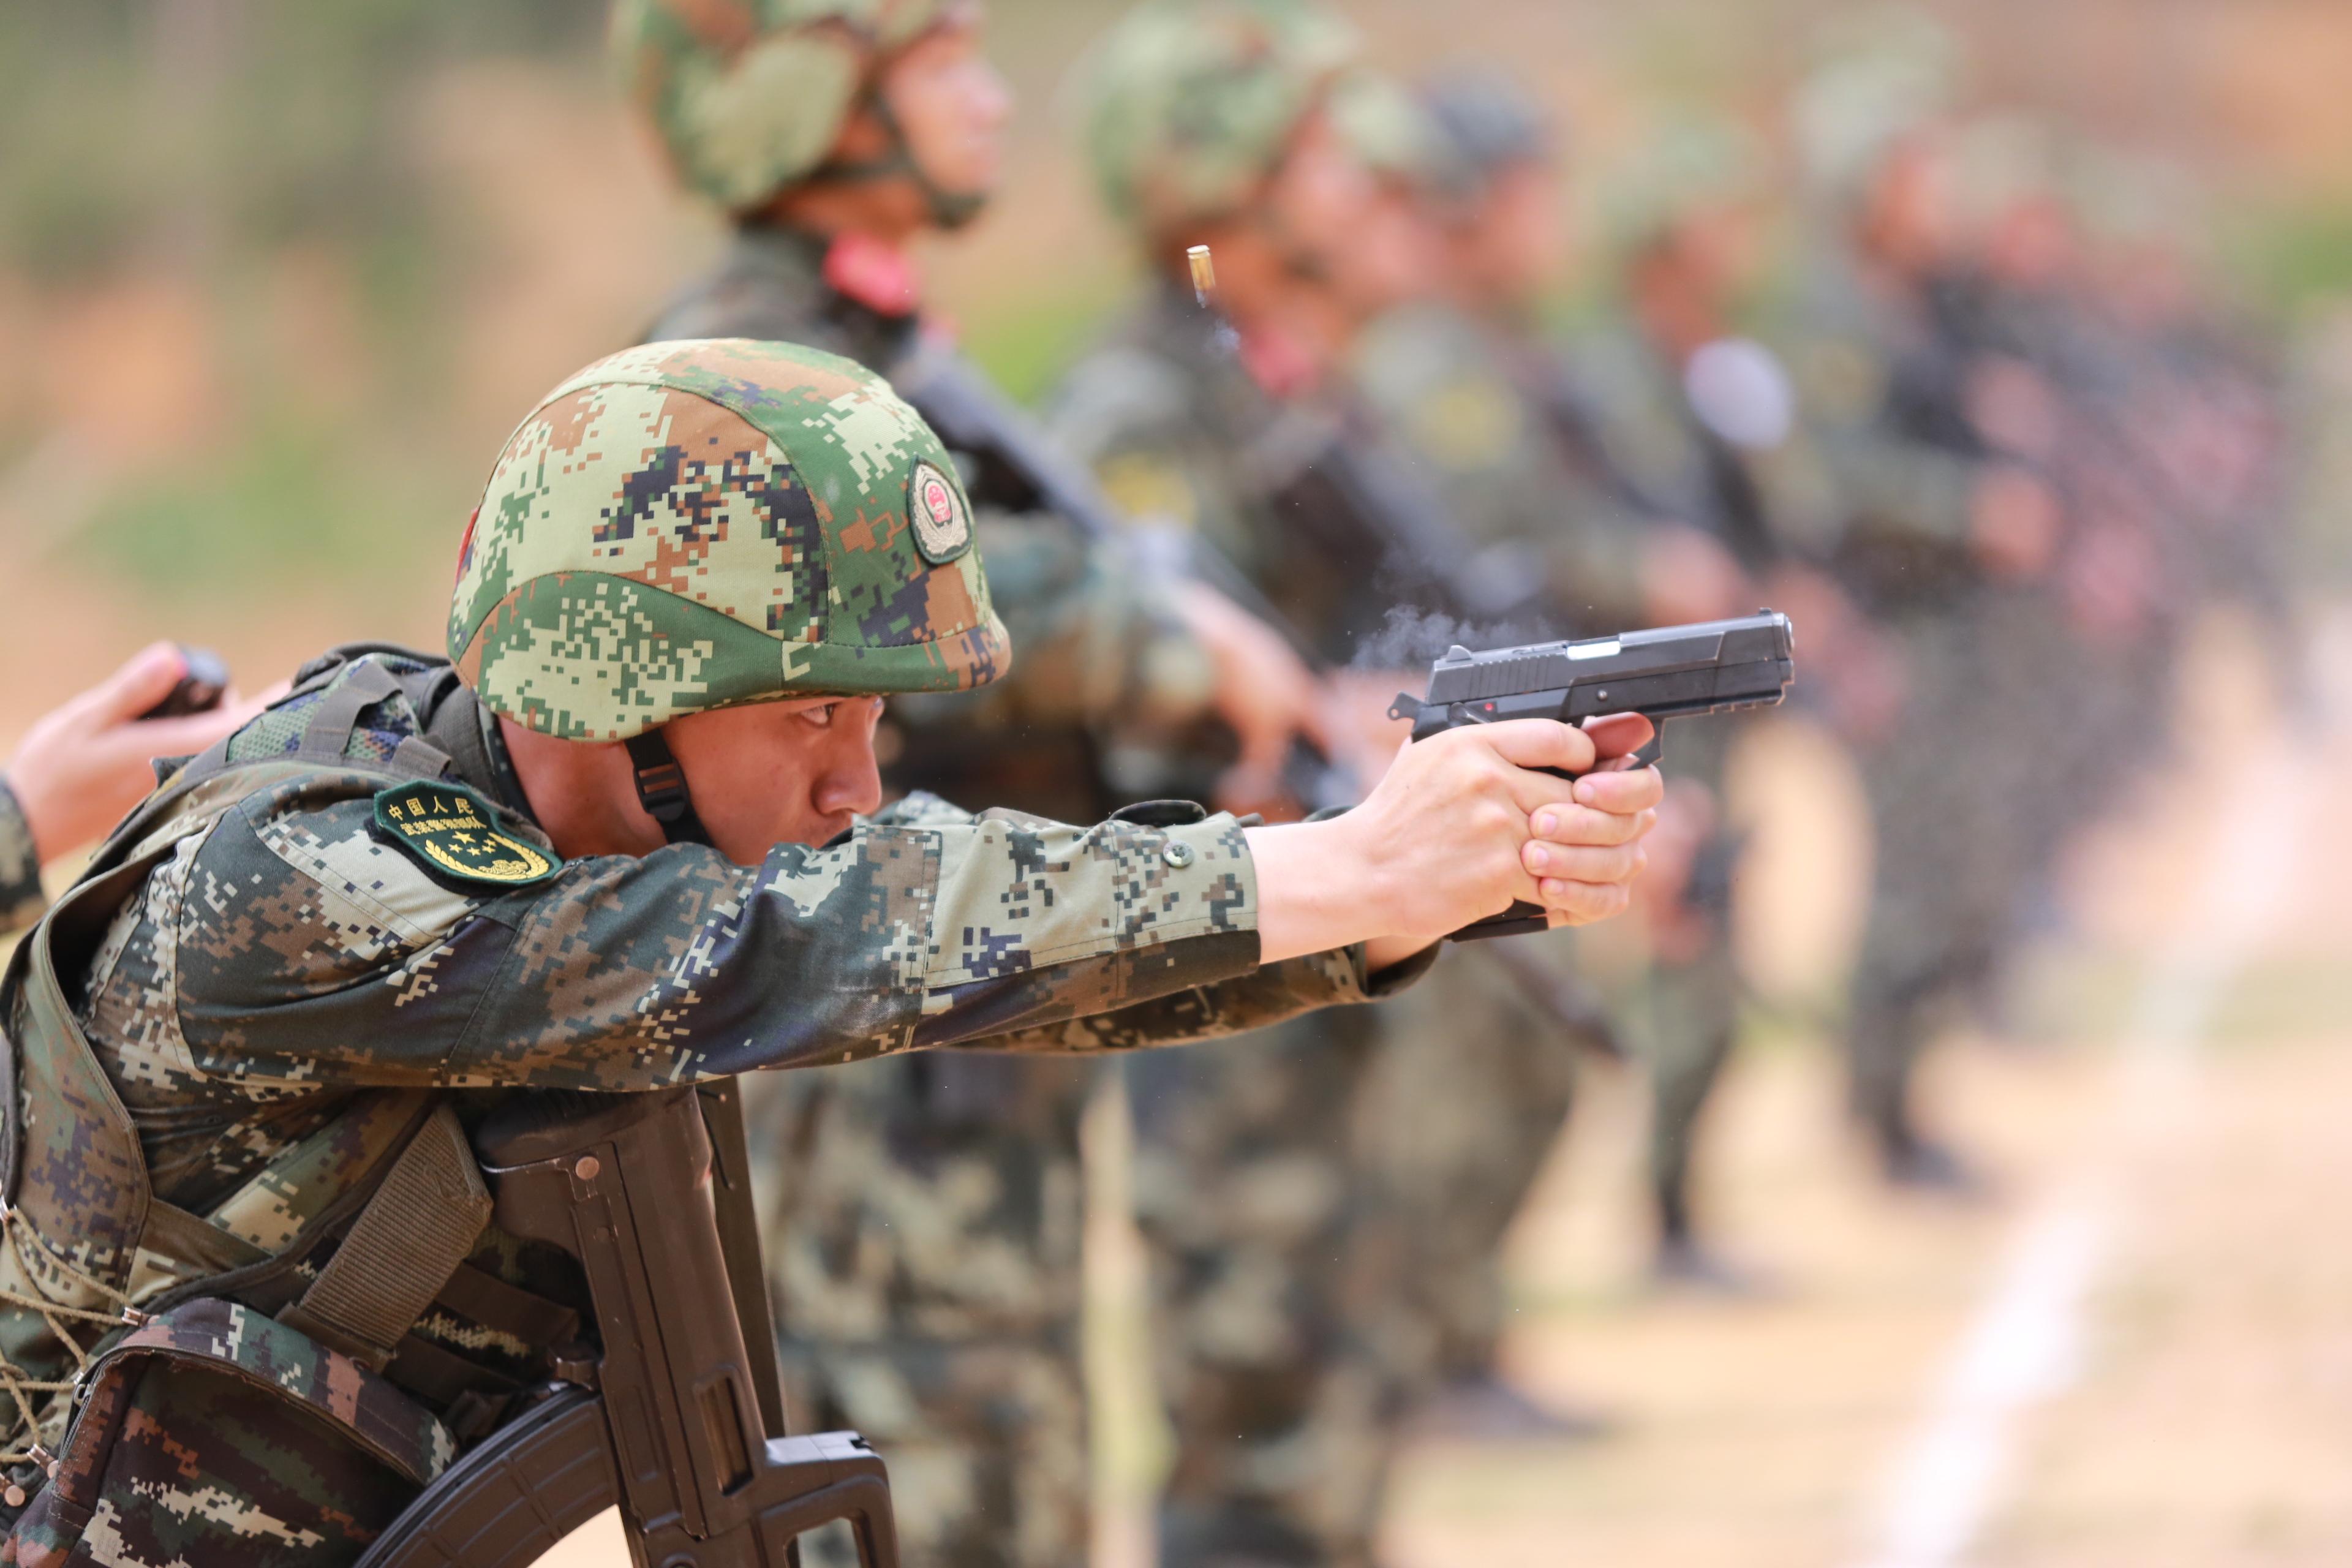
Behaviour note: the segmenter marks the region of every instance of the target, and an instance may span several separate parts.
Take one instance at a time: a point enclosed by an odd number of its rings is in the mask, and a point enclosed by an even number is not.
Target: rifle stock
[[[852,1432],[794,1437],[769,1431],[774,1363],[746,1342],[716,1199],[711,1144],[698,1092],[687,1088],[646,1097],[541,1093],[519,1096],[487,1121],[476,1138],[503,1229],[561,1247],[579,1259],[587,1279],[600,1343],[558,1358],[558,1378],[539,1404],[456,1463],[369,1549],[362,1568],[522,1567],[605,1508],[618,1506],[634,1562],[641,1568],[786,1568],[800,1533],[838,1521],[851,1524],[863,1568],[897,1568],[898,1553],[882,1459]]]

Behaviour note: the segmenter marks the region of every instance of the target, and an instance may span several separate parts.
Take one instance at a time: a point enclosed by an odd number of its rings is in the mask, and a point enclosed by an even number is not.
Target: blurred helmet
[[[1422,102],[1402,85],[1386,75],[1361,69],[1349,71],[1332,83],[1327,99],[1333,125],[1355,155],[1375,175],[1428,188],[1444,176],[1444,149],[1438,128]]]
[[[1758,140],[1736,123],[1694,114],[1678,116],[1656,127],[1630,154],[1612,161],[1601,198],[1603,220],[1613,241],[1626,250],[1637,250],[1680,220],[1696,212],[1755,200],[1767,193],[1771,168]]]
[[[1225,216],[1243,205],[1278,165],[1295,133],[1357,55],[1359,35],[1339,16],[1302,0],[1148,0],[1123,18],[1080,68],[1079,89],[1087,125],[1087,141],[1102,197],[1112,214],[1140,233],[1158,234],[1184,224]]]
[[[610,26],[614,58],[629,90],[653,121],[680,182],[734,213],[758,207],[785,187],[822,172],[845,123],[881,62],[939,23],[954,0],[617,0]]]
[[[1472,201],[1497,174],[1517,165],[1549,161],[1557,153],[1557,135],[1545,109],[1518,80],[1499,69],[1480,66],[1454,67],[1423,81],[1420,97],[1436,142],[1436,193],[1461,201]]]
[[[1910,5],[1894,5],[1845,17],[1820,37],[1814,67],[1797,89],[1792,110],[1797,143],[1807,179],[1819,195],[1834,199],[1848,199],[1859,190],[1895,143],[1948,113],[1956,100],[1966,61],[1955,37],[1932,16]]]
[[[446,639],[457,672],[490,710],[542,734],[579,741],[626,741],[691,712],[798,696],[958,690],[991,681],[1010,666],[1009,639],[992,610],[964,487],[933,431],[882,379],[845,359],[798,345],[730,339],[652,343],[600,360],[556,388],[519,426],[498,460],[463,546]]]

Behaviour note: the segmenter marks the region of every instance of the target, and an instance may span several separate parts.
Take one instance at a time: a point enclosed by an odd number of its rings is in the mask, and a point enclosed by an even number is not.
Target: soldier
[[[1413,461],[1479,534],[1518,548],[1570,609],[1561,630],[1579,636],[1736,614],[1759,601],[1729,552],[1697,525],[1719,521],[1705,468],[1686,435],[1643,425],[1622,379],[1594,388],[1546,340],[1540,308],[1567,260],[1551,138],[1541,110],[1511,81],[1489,70],[1465,70],[1433,82],[1424,96],[1435,143],[1423,177],[1446,260],[1442,295],[1391,314],[1370,333],[1357,361],[1360,380]],[[1614,1033],[1641,1054],[1653,1083],[1649,1173],[1657,1232],[1655,1271],[1660,1280],[1730,1292],[1750,1288],[1749,1277],[1706,1246],[1696,1228],[1690,1190],[1697,1125],[1731,1047],[1738,995],[1727,931],[1734,847],[1723,826],[1719,795],[1726,734],[1717,725],[1682,730],[1653,876],[1644,887],[1651,953],[1610,989]],[[1529,1145],[1518,1191],[1533,1179],[1544,1148]],[[1642,468],[1627,461],[1626,447],[1645,447]],[[1510,1209],[1496,1207],[1495,1240]]]
[[[982,693],[899,699],[885,721],[886,785],[1088,822],[1134,800],[1209,788],[1215,777],[1165,779],[1164,752],[1213,714],[1237,737],[1236,810],[1264,798],[1295,729],[1313,723],[1311,681],[1282,638],[1202,584],[1133,563],[1086,469],[1060,458],[925,312],[911,244],[978,219],[997,178],[1007,91],[982,52],[980,6],[932,0],[772,5],[625,0],[613,21],[616,61],[685,187],[727,212],[732,231],[718,265],[667,302],[649,338],[754,337],[819,345],[884,374],[941,433],[965,478],[1022,666]],[[1077,1125],[1093,1076],[1079,1063],[965,1056],[902,1058],[755,1085],[751,1131],[771,1212],[771,1251],[789,1394],[803,1426],[855,1427],[892,1448],[901,1538],[923,1560],[987,1567],[1075,1563],[1086,1552],[1087,1485],[1078,1345],[1080,1200]]]
[[[1429,239],[1416,215],[1382,184],[1393,91],[1354,70],[1355,34],[1326,11],[1281,0],[1160,0],[1133,11],[1093,52],[1084,85],[1088,142],[1107,205],[1139,243],[1153,280],[1145,300],[1072,374],[1055,400],[1055,427],[1128,512],[1202,540],[1251,580],[1334,673],[1355,754],[1374,775],[1398,738],[1383,710],[1463,617],[1508,618],[1530,599],[1516,556],[1454,527],[1447,506],[1402,464],[1344,374],[1363,324],[1425,284]],[[1432,1228],[1452,1226],[1465,1181],[1508,1188],[1521,1167],[1466,1169],[1464,1157],[1550,1138],[1568,1068],[1561,1026],[1484,956],[1462,953],[1441,997],[1411,1018],[1325,1017],[1289,1027],[1236,1055],[1234,1068],[1165,1061],[1128,1064],[1139,1125],[1138,1212],[1151,1257],[1159,1381],[1176,1441],[1160,1524],[1165,1564],[1367,1561],[1402,1418],[1442,1373],[1453,1322],[1492,1316],[1492,1254],[1475,1258],[1476,1279],[1433,1278]],[[1184,253],[1196,242],[1213,248],[1225,323],[1212,320],[1196,300]]]
[[[1830,555],[1843,584],[1900,648],[1906,699],[1899,718],[1863,758],[1878,844],[1871,908],[1854,979],[1847,1039],[1854,1107],[1892,1182],[1963,1195],[1981,1187],[1971,1167],[1921,1125],[1912,1087],[1940,1007],[1979,987],[1992,970],[2021,893],[2038,871],[2021,812],[2005,803],[2032,789],[2045,750],[2031,686],[2051,607],[2046,590],[2063,512],[2046,481],[1984,439],[1968,407],[1966,359],[1937,320],[1937,282],[1965,252],[1941,112],[1955,67],[1948,37],[1916,17],[1833,56],[1805,85],[1795,108],[1824,238],[1805,276],[1792,378],[1840,497]]]
[[[1527,897],[1572,922],[1622,908],[1659,785],[1652,770],[1603,771],[1571,784],[1528,767],[1594,768],[1597,740],[1556,723],[1503,726],[1413,747],[1360,810],[1324,825],[1247,828],[1227,816],[1076,827],[916,797],[883,812],[872,743],[884,692],[965,689],[992,680],[1011,657],[973,540],[971,506],[944,447],[886,384],[843,359],[794,346],[730,340],[656,345],[604,359],[555,389],[509,438],[462,542],[446,660],[380,648],[344,648],[305,668],[289,697],[173,775],[17,952],[0,991],[13,1047],[4,1382],[14,1401],[5,1499],[16,1560],[305,1565],[350,1563],[463,1445],[496,1429],[578,1320],[579,1280],[498,1228],[452,1227],[434,1187],[384,1179],[425,1138],[470,1160],[460,1129],[520,1087],[629,1091],[931,1047],[1087,1052],[1207,1037],[1381,994],[1412,978],[1443,932]],[[75,1424],[77,1393],[133,1357],[128,1401]],[[352,1260],[327,1243],[360,1223],[383,1246]],[[1612,756],[1646,737],[1639,721],[1597,739]]]
[[[160,641],[137,653],[105,680],[37,720],[0,774],[0,933],[32,923],[44,907],[41,868],[98,837],[154,785],[153,760],[194,754],[251,718],[255,710],[227,692],[215,710],[190,715],[142,719],[170,695],[186,673],[186,658],[173,644]]]

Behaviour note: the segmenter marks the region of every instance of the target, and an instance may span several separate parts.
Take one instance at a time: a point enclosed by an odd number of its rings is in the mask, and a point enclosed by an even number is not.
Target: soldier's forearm
[[[1114,1010],[956,1043],[970,1048],[1045,1054],[1090,1054],[1155,1047],[1221,1038],[1276,1024],[1312,1010],[1382,999],[1415,983],[1436,958],[1436,947],[1424,947],[1408,961],[1381,969],[1369,963],[1361,947],[1311,954],[1261,967],[1213,984],[1191,987]],[[918,1045],[937,1044],[919,1031]]]

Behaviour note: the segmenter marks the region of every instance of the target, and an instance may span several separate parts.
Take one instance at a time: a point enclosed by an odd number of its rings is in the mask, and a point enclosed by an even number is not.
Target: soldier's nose
[[[845,738],[842,752],[833,760],[819,780],[814,804],[819,811],[827,815],[837,813],[867,814],[880,808],[883,793],[871,731],[863,731]]]

